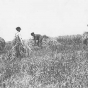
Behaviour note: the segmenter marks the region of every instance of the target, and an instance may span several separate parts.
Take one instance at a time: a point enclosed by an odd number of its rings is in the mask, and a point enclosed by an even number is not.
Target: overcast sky
[[[48,36],[54,37],[64,35],[81,34],[85,31],[88,31],[88,26],[87,28],[88,20],[88,0],[0,0],[0,36],[4,38],[7,42],[8,41],[13,39],[16,32],[15,28],[18,26],[20,26],[22,30],[21,33],[23,39],[27,39],[31,37],[30,34],[32,32],[43,34],[50,35]]]

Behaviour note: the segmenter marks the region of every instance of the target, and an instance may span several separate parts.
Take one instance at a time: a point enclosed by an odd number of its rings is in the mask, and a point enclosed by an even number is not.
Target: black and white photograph
[[[0,0],[0,88],[88,88],[88,0]]]

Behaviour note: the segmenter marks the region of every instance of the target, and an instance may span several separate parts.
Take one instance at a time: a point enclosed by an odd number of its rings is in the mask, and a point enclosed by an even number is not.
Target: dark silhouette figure
[[[33,33],[32,31],[31,36],[33,36],[33,39],[36,46],[37,43],[38,47],[42,42],[43,36],[42,36],[39,34],[34,34],[34,31]]]
[[[19,32],[22,30],[20,29],[22,28],[18,27],[15,29]]]

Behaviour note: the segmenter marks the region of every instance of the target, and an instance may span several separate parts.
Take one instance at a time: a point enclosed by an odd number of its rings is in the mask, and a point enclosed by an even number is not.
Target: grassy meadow
[[[70,36],[61,36],[54,38],[49,37],[49,38],[44,39],[41,46],[39,47],[34,45],[34,41],[32,39],[26,40],[24,40],[21,42],[16,38],[13,39],[13,41],[6,42],[6,45],[4,50],[0,52],[0,88],[88,88],[88,46],[84,45],[83,42],[82,35],[72,35]]]

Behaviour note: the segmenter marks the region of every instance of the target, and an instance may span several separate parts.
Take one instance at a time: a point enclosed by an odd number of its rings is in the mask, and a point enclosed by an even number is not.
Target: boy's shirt
[[[19,37],[21,41],[22,44],[22,39],[20,31],[19,33],[18,31],[15,35],[15,37]]]

